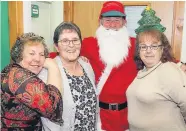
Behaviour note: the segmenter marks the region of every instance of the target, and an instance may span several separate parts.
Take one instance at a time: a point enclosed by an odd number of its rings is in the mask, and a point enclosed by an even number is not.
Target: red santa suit
[[[135,77],[137,73],[136,65],[134,61],[135,43],[135,38],[130,38],[130,41],[131,45],[129,48],[128,55],[124,61],[117,67],[111,68],[110,70],[106,70],[109,72],[104,72],[106,67],[106,66],[103,62],[100,57],[99,51],[99,47],[97,39],[93,37],[88,37],[90,38],[85,38],[82,43],[81,55],[87,57],[92,66],[93,69],[95,74],[96,84],[101,85],[101,87],[97,87],[101,89],[100,90],[99,100],[102,102],[107,103],[124,103],[127,101],[125,93],[128,87],[131,83]],[[102,124],[102,129],[104,129],[108,131],[123,131],[128,128],[127,115],[127,108],[125,108],[121,110],[110,110],[100,108],[100,116]],[[109,75],[104,78],[102,78],[103,76],[101,75]],[[101,84],[100,83],[101,78],[103,83]],[[105,129],[104,125],[108,127]],[[108,125],[107,123],[113,123]]]

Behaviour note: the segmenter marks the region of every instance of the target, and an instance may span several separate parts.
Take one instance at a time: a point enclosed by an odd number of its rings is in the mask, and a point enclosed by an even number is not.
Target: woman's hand
[[[43,66],[44,68],[48,69],[48,71],[47,84],[49,84],[53,85],[58,88],[62,95],[63,93],[63,88],[62,84],[63,85],[61,74],[58,66],[55,60],[50,58],[46,58],[46,59]]]
[[[57,67],[57,64],[55,60],[50,58],[46,58],[44,63],[43,67],[47,69]]]

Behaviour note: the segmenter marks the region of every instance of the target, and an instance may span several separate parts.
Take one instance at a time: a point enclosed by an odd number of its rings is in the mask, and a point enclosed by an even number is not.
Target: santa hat
[[[117,1],[107,1],[109,2],[105,2],[103,5],[102,9],[101,10],[100,17],[98,18],[105,17],[111,17],[111,16],[115,17],[119,16],[117,17],[125,17],[126,15],[124,9],[124,5],[121,3]]]

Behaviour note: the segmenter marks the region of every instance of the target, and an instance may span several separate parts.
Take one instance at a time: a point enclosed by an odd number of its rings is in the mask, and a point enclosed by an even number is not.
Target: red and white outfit
[[[84,56],[88,58],[91,65],[94,71],[95,75],[96,83],[98,86],[98,90],[100,90],[99,101],[106,103],[123,103],[127,101],[126,96],[126,91],[128,87],[131,83],[137,74],[136,65],[134,61],[135,43],[135,38],[130,38],[130,44],[131,44],[128,51],[128,55],[118,67],[109,67],[105,65],[100,56],[99,47],[99,45],[97,39],[93,37],[89,37],[84,39],[82,45],[81,56]],[[112,131],[123,131],[127,129],[128,129],[127,114],[127,108],[124,109],[119,111],[117,110],[112,111],[114,110],[101,109],[100,107],[100,115],[102,127],[103,130]]]

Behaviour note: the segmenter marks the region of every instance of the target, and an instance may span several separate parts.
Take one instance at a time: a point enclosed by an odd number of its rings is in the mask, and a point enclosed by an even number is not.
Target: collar
[[[148,70],[147,71],[145,66],[144,69],[139,71],[137,75],[137,79],[141,79],[145,77],[151,73],[155,70],[161,65],[162,65],[162,64],[161,60],[160,62]]]

